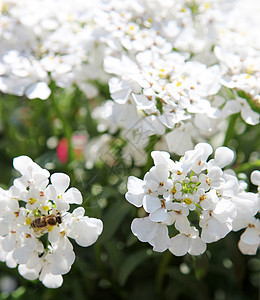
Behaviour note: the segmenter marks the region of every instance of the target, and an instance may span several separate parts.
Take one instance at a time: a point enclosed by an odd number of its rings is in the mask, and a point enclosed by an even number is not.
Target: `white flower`
[[[255,255],[259,247],[260,243],[260,223],[259,219],[252,219],[251,222],[242,235],[241,234],[240,240],[238,244],[240,251],[244,254]]]
[[[74,188],[67,189],[69,186],[70,179],[68,175],[61,173],[56,173],[51,175],[50,179],[52,184],[47,187],[45,191],[45,194],[49,199],[54,201],[57,206],[57,208],[60,212],[67,211],[69,208],[69,204],[73,204],[74,203],[78,204],[82,204],[82,198],[81,194],[78,189]]]
[[[194,227],[190,227],[189,229],[184,232],[180,233],[175,236],[171,238],[171,242],[169,247],[169,251],[173,253],[174,255],[178,256],[182,256],[188,253],[192,255],[199,255],[205,252],[206,250],[206,244],[199,236],[199,231]]]
[[[54,173],[50,178],[52,183],[48,185],[49,172],[41,168],[28,157],[22,156],[14,159],[14,166],[23,176],[14,180],[14,185],[8,191],[0,190],[0,203],[5,204],[5,208],[1,208],[0,213],[0,260],[5,261],[8,267],[14,267],[18,264],[18,270],[21,275],[30,280],[39,279],[46,287],[53,288],[60,287],[63,281],[62,275],[69,272],[75,259],[75,254],[68,237],[75,239],[78,244],[85,247],[94,244],[104,228],[101,220],[84,216],[85,210],[81,207],[76,208],[71,215],[68,211],[70,204],[82,204],[82,196],[79,190],[75,188],[68,189],[70,180],[68,175],[61,173]],[[41,239],[45,235],[48,242],[48,246],[44,245]]]
[[[192,150],[186,151],[183,157],[177,162],[171,161],[169,153],[161,151],[153,151],[152,156],[155,164],[145,175],[143,180],[130,176],[128,180],[126,199],[137,207],[143,207],[148,216],[141,219],[136,218],[132,223],[131,229],[141,242],[149,242],[158,251],[159,244],[163,243],[163,252],[168,242],[168,226],[174,226],[180,233],[172,237],[168,248],[174,255],[184,255],[188,252],[192,255],[198,255],[206,251],[206,243],[211,243],[223,238],[232,230],[237,230],[249,225],[248,218],[253,217],[259,209],[259,199],[256,194],[245,192],[244,184],[240,184],[234,172],[227,170],[223,172],[222,168],[233,160],[233,153],[229,148],[221,147],[216,150],[214,158],[207,161],[212,151],[212,147],[206,143],[200,143]],[[191,227],[190,223],[194,224],[195,217],[199,218],[198,227]],[[252,177],[257,183],[258,173],[254,173]],[[158,231],[163,232],[163,236],[160,237]]]
[[[66,230],[67,232],[68,237],[70,237],[76,240],[76,241],[79,245],[84,247],[89,246],[96,242],[96,241],[98,237],[101,233],[103,229],[103,224],[101,220],[94,218],[90,218],[86,216],[84,216],[85,211],[84,208],[80,207],[75,209],[72,213],[70,222],[66,225],[68,229]]]
[[[128,178],[127,187],[128,191],[125,196],[126,198],[129,202],[137,207],[141,207],[143,204],[143,198],[146,192],[145,186],[145,182],[133,176],[131,176]]]
[[[168,235],[168,230],[167,226],[162,224],[153,222],[148,219],[150,218],[141,218],[139,219],[134,219],[131,225],[131,229],[134,235],[138,237],[139,240],[143,242],[148,242],[153,246],[153,250],[157,252],[163,252],[168,248],[170,241],[170,239]]]
[[[48,183],[48,179],[50,175],[49,171],[43,169],[29,158],[30,157],[24,156],[20,156],[13,159],[13,167],[23,175],[19,178],[14,180],[14,186],[20,189],[26,190],[26,188],[35,186],[35,187],[39,189],[44,188],[46,187]]]

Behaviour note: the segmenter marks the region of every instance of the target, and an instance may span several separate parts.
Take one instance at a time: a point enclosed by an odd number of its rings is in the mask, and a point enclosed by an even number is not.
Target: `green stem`
[[[235,169],[236,173],[246,172],[247,171],[251,169],[258,168],[260,167],[260,158],[259,160],[252,162],[247,162],[243,164],[242,164],[236,168]]]
[[[156,277],[156,289],[159,295],[162,289],[163,284],[163,280],[167,270],[167,266],[168,266],[172,257],[172,255],[170,251],[167,251],[163,256],[163,257],[159,266]]]
[[[238,116],[238,114],[234,114],[233,116],[232,114],[229,120],[229,123],[226,133],[225,139],[223,145],[224,146],[228,146],[228,143],[235,134],[234,125]]]
[[[65,136],[68,142],[68,161],[70,162],[74,160],[75,156],[73,149],[72,140],[71,140],[73,132],[72,131],[71,127],[66,118],[63,114],[59,107],[54,95],[53,88],[52,91],[50,98],[56,113],[58,118],[60,119],[62,123]]]

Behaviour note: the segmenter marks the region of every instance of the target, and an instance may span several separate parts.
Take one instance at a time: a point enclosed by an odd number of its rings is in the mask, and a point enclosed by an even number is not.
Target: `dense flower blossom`
[[[260,184],[260,171],[256,170],[251,173],[251,180],[253,184],[258,186],[257,202],[254,207],[248,198],[244,197],[241,209],[240,210],[241,218],[241,222],[238,224],[237,229],[238,230],[246,227],[245,231],[241,235],[239,243],[239,248],[243,254],[247,254],[251,255],[255,255],[260,245],[260,220],[256,216],[260,208],[260,188],[259,190]]]
[[[194,150],[186,151],[180,162],[171,160],[169,153],[162,151],[153,151],[151,155],[154,161],[154,165],[145,175],[143,180],[130,176],[127,183],[128,190],[125,196],[128,201],[137,207],[143,207],[147,217],[134,219],[131,226],[132,231],[140,241],[150,243],[155,251],[162,252],[168,249],[175,255],[179,256],[187,254],[198,255],[203,253],[206,249],[206,244],[214,242],[225,237],[230,231],[248,227],[241,237],[239,247],[243,253],[252,254],[256,252],[259,244],[259,220],[253,217],[259,209],[259,199],[256,194],[245,192],[245,185],[240,184],[234,173],[229,170],[223,171],[222,169],[233,161],[233,151],[226,147],[220,147],[216,149],[214,158],[207,160],[213,151],[211,146],[206,143],[198,143]],[[252,173],[253,182],[259,184],[259,173]],[[174,230],[167,229],[173,226]]]
[[[96,109],[95,117],[99,120],[99,130],[113,132],[120,129],[123,135],[125,130],[139,131],[144,139],[155,134],[165,137],[164,150],[181,155],[197,143],[221,130],[228,116],[239,112],[245,122],[251,125],[259,124],[259,113],[252,109],[251,104],[259,105],[260,80],[259,75],[259,41],[258,36],[259,20],[257,13],[260,9],[258,1],[252,0],[248,6],[243,0],[219,1],[188,1],[184,0],[172,1],[102,0],[92,2],[81,0],[74,1],[26,0],[16,1],[6,0],[0,2],[1,27],[0,76],[0,91],[17,95],[25,95],[30,99],[38,98],[47,99],[51,93],[50,82],[54,82],[58,86],[64,88],[75,84],[91,99],[99,93],[93,81],[97,80],[102,83],[108,83],[112,99],[100,109]],[[141,143],[135,147],[142,154],[146,145]],[[227,97],[222,97],[226,87],[230,92]],[[135,158],[130,144],[131,158]],[[174,143],[174,139],[179,139],[182,143]],[[146,161],[138,159],[140,165]]]
[[[69,212],[70,204],[82,204],[83,199],[79,190],[73,187],[68,189],[70,181],[69,175],[61,173],[55,173],[50,176],[49,172],[38,165],[26,156],[20,156],[14,159],[13,164],[15,169],[20,172],[22,176],[14,180],[13,186],[8,190],[0,190],[0,245],[1,253],[0,260],[5,261],[8,267],[14,268],[18,265],[18,270],[21,275],[27,279],[32,280],[39,278],[46,287],[52,288],[56,288],[62,285],[62,275],[69,272],[75,259],[73,248],[69,238],[73,238],[80,245],[84,247],[94,244],[102,231],[103,225],[101,220],[84,216],[85,211],[83,207],[78,207],[71,213]]]

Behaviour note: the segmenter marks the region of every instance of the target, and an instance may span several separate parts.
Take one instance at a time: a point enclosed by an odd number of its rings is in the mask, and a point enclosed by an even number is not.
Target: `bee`
[[[52,214],[48,215],[42,215],[31,222],[31,226],[36,232],[41,233],[42,233],[52,227],[62,223],[62,218],[59,212],[57,215]]]

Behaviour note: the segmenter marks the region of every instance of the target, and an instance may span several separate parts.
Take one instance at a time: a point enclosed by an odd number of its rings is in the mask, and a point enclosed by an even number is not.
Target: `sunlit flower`
[[[14,159],[14,167],[23,175],[14,180],[14,185],[7,191],[0,189],[0,202],[5,205],[0,209],[0,237],[1,261],[5,261],[8,266],[13,268],[18,264],[18,270],[21,275],[30,280],[39,279],[46,286],[50,288],[58,288],[63,282],[62,276],[70,271],[72,265],[75,259],[75,254],[71,243],[68,238],[73,238],[80,245],[84,247],[94,244],[104,228],[101,220],[84,216],[85,210],[81,207],[76,208],[72,213],[69,212],[70,204],[82,204],[82,196],[79,190],[73,187],[68,189],[70,180],[68,175],[61,173],[55,173],[50,176],[49,172],[39,166],[26,156],[21,156]],[[43,243],[43,236],[47,238],[47,244]],[[25,203],[25,207],[21,204]]]

